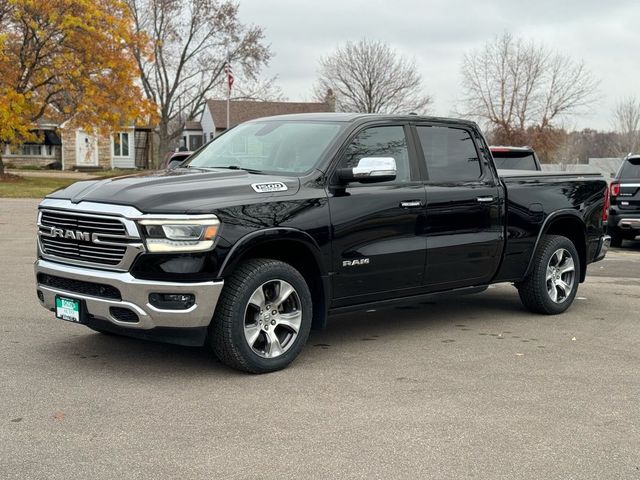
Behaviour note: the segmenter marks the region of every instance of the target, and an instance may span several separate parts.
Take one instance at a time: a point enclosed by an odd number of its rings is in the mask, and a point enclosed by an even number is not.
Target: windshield
[[[502,152],[494,151],[492,153],[494,160],[497,169],[526,170],[537,170],[535,159],[533,153],[529,152],[513,152],[515,151]]]
[[[325,122],[279,121],[275,120],[242,124],[216,138],[186,162],[188,167],[207,168],[231,168],[262,172],[282,172],[294,174],[301,174],[309,171],[316,166],[325,151],[343,128],[343,123]]]
[[[625,160],[622,167],[619,177],[622,178],[633,178],[635,179],[640,178],[640,157],[633,157]]]

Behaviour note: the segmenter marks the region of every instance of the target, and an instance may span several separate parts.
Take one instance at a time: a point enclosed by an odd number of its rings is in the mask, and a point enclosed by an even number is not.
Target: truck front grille
[[[124,259],[133,246],[136,255],[139,251],[140,239],[131,237],[122,219],[100,215],[80,213],[71,213],[55,210],[41,210],[38,225],[40,246],[43,256],[79,264],[85,264],[115,268],[126,267]],[[137,245],[132,244],[137,241]]]

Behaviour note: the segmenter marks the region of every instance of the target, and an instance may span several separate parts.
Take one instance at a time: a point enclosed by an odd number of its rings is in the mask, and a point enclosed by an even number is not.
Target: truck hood
[[[51,194],[46,198],[67,199],[74,203],[89,202],[96,202],[132,206],[144,213],[208,213],[217,208],[234,205],[262,202],[269,198],[290,196],[296,194],[301,186],[298,178],[261,174],[252,174],[242,170],[212,169],[176,169],[168,171],[158,171],[101,180],[83,181],[75,183],[68,187]],[[283,183],[287,190],[269,193],[257,192],[252,185],[269,183]]]

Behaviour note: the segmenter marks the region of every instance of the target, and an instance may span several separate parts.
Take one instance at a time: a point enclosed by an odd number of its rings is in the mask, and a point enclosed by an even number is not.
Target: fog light
[[[151,293],[149,296],[149,301],[151,305],[158,309],[169,310],[185,310],[191,308],[195,303],[195,295],[191,294],[178,294],[156,293]]]
[[[44,302],[44,296],[42,291],[38,290],[37,291],[37,295],[40,301],[43,302]]]

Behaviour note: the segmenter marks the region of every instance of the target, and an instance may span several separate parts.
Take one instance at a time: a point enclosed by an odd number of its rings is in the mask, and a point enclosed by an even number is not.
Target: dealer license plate
[[[80,313],[80,301],[75,299],[65,298],[67,297],[55,296],[55,314],[57,318],[68,321],[73,322],[81,322]]]

